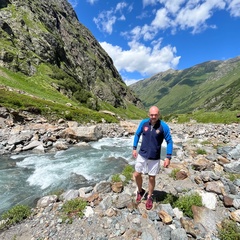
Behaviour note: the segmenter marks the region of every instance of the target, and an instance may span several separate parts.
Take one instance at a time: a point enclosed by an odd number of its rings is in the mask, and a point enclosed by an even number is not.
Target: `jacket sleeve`
[[[149,121],[149,119],[145,119],[141,121],[135,133],[134,137],[133,146],[133,150],[137,149],[137,146],[141,135],[143,131],[143,126],[145,122]]]
[[[165,140],[167,144],[166,155],[166,157],[171,159],[173,148],[173,142],[172,137],[171,135],[169,126],[165,123],[161,124],[163,125],[164,137]]]

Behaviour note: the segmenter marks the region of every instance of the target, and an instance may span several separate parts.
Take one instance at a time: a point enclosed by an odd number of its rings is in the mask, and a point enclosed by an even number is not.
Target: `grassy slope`
[[[88,109],[84,104],[81,104],[73,99],[69,98],[58,91],[50,84],[56,81],[48,76],[51,71],[52,70],[45,65],[41,65],[36,75],[31,77],[26,77],[24,74],[11,72],[11,71],[1,67],[0,70],[0,105],[10,108],[23,110],[27,110],[32,112],[36,112],[46,117],[50,120],[56,120],[60,118],[65,118],[71,120],[76,120],[80,122],[88,122],[92,120],[100,122],[104,119],[108,122],[117,122],[119,117],[126,119],[136,119],[141,118],[146,115],[146,112],[130,104],[126,104],[126,108],[115,108],[108,104],[103,102],[99,102],[100,110],[109,110],[117,115],[113,116]],[[72,104],[69,107],[67,103]]]
[[[217,62],[204,64],[181,71],[177,71],[163,76],[157,76],[145,80],[131,86],[131,89],[135,91],[137,95],[143,102],[146,107],[153,105],[159,106],[162,110],[163,114],[180,113],[186,113],[194,111],[198,109],[213,110],[229,109],[230,110],[239,110],[240,94],[236,89],[240,89],[240,61],[237,67],[226,75],[226,74],[221,77],[218,76],[218,71],[216,71]]]

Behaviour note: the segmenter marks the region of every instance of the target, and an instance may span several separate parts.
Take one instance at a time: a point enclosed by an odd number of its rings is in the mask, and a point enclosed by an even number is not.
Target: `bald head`
[[[158,107],[154,106],[152,106],[151,108],[150,106],[149,113],[150,114],[159,114],[160,112]]]
[[[158,107],[154,106],[150,107],[149,111],[149,115],[151,123],[152,124],[154,125],[156,123],[160,116],[160,112]]]

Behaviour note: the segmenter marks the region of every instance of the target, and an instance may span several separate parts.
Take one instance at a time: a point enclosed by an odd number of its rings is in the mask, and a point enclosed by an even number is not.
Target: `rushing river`
[[[90,142],[88,146],[72,147],[65,151],[43,154],[34,154],[30,152],[26,152],[8,157],[4,156],[0,156],[0,214],[17,204],[21,204],[33,206],[38,198],[55,192],[60,190],[75,189],[85,186],[93,185],[102,180],[108,179],[112,175],[121,172],[127,163],[134,164],[134,160],[131,155],[132,151],[132,145],[133,137],[129,138],[103,138],[96,142]]]

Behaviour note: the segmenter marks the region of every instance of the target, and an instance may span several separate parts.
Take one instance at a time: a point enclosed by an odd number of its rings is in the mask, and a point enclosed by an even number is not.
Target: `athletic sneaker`
[[[152,197],[148,197],[146,203],[146,209],[148,210],[152,209],[153,205],[153,201]]]
[[[137,203],[139,203],[142,199],[145,194],[145,190],[143,188],[141,192],[137,192],[136,204]]]

